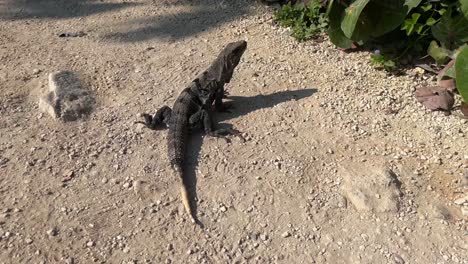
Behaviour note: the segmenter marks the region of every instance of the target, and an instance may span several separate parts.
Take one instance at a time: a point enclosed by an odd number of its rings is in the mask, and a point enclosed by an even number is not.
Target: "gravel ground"
[[[0,3],[0,162],[0,263],[398,263],[468,263],[468,160],[467,119],[428,111],[412,96],[416,86],[434,82],[433,77],[410,69],[403,76],[390,76],[369,66],[369,52],[345,53],[335,48],[326,38],[300,43],[291,38],[288,30],[274,25],[271,8],[247,0],[147,1],[88,0],[52,1],[7,0]],[[231,83],[226,86],[235,107],[232,113],[216,114],[220,126],[231,125],[245,134],[246,143],[234,138],[231,143],[194,134],[188,152],[188,172],[196,179],[197,213],[205,228],[194,227],[188,220],[179,198],[179,188],[167,161],[166,135],[164,131],[152,131],[133,124],[140,112],[152,112],[166,104],[171,105],[178,94],[195,75],[206,68],[226,43],[241,39],[248,40],[248,47]],[[96,107],[89,117],[80,121],[62,123],[39,111],[38,100],[47,90],[49,73],[60,70],[73,70],[96,98]],[[76,37],[58,38],[59,33],[84,32]]]

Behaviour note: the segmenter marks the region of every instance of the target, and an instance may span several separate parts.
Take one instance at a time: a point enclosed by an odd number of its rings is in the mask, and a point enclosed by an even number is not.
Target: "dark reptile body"
[[[176,169],[180,169],[184,168],[185,154],[189,132],[189,117],[201,109],[202,104],[197,95],[190,90],[197,84],[192,83],[191,87],[184,89],[176,100],[173,107],[169,124],[168,141],[168,153],[170,162]]]
[[[183,90],[174,103],[172,110],[166,106],[162,108],[152,117],[147,114],[142,114],[145,118],[145,122],[136,122],[143,123],[151,129],[155,129],[163,123],[165,123],[169,126],[168,139],[168,154],[170,163],[179,176],[182,181],[182,200],[191,218],[192,222],[196,222],[190,207],[186,181],[183,171],[185,167],[185,155],[189,132],[191,128],[202,126],[207,134],[211,136],[218,136],[222,129],[214,131],[212,127],[210,113],[213,102],[217,111],[224,111],[225,107],[222,101],[224,94],[224,85],[230,82],[234,71],[239,62],[241,57],[247,46],[246,41],[239,41],[237,42],[229,43],[207,70],[200,74],[188,87]],[[171,116],[166,120],[167,115]],[[198,118],[191,119],[198,116]]]

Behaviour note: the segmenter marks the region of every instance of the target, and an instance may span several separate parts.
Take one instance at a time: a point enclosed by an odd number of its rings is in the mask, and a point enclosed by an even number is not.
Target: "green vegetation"
[[[312,38],[318,34],[325,31],[328,27],[328,20],[325,14],[325,10],[320,4],[317,0],[313,0],[310,4],[306,5],[296,5],[292,6],[291,4],[284,5],[281,9],[277,11],[275,15],[276,19],[282,26],[287,27],[291,27],[292,31],[292,36],[300,41],[304,41]]]
[[[337,46],[344,49],[349,49],[359,46],[372,50],[378,48],[371,56],[371,63],[388,71],[393,71],[401,64],[411,63],[415,59],[430,55],[438,65],[443,65],[456,58],[456,62],[452,68],[445,72],[444,77],[456,79],[457,88],[464,101],[468,103],[468,58],[468,47],[465,46],[468,41],[468,0],[329,0],[327,6],[322,6],[315,0],[308,5],[285,5],[276,14],[276,19],[282,26],[291,27],[294,37],[301,41],[308,39],[320,32],[327,32],[332,42]]]

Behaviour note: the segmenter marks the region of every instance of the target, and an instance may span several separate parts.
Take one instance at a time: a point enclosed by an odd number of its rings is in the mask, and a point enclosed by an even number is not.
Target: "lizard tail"
[[[192,223],[196,223],[196,221],[193,215],[192,207],[190,205],[190,198],[188,190],[183,177],[182,170],[178,168],[176,168],[176,170],[180,177],[181,183],[181,197],[183,205]]]

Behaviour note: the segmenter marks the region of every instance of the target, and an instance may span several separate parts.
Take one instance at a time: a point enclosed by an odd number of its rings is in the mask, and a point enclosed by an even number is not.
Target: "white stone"
[[[81,84],[75,73],[67,71],[61,71],[49,74],[49,92],[44,96],[39,99],[39,105],[40,109],[55,118],[60,119],[63,121],[74,121],[90,113],[94,105],[95,101],[89,92],[82,88]]]
[[[341,189],[343,194],[354,206],[358,211],[371,212],[397,212],[399,208],[399,198],[401,194],[400,187],[400,183],[393,172],[390,169],[382,167],[371,167],[352,163],[340,166],[340,173],[343,179],[343,184]]]

